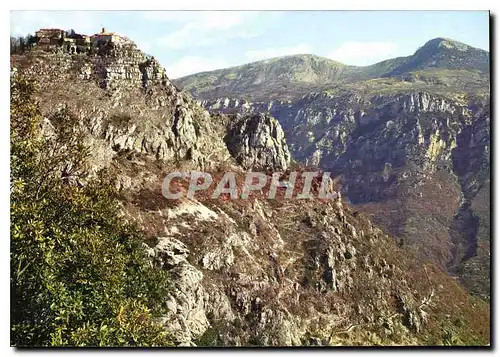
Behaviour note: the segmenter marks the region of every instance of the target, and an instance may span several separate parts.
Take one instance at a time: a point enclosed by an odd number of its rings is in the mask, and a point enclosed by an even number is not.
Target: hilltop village
[[[31,35],[22,40],[21,50],[16,54],[21,54],[26,50],[32,51],[47,60],[47,64],[52,63],[51,69],[46,72],[55,75],[62,72],[76,74],[79,78],[89,80],[96,80],[102,88],[118,88],[126,86],[138,86],[147,87],[154,82],[161,84],[167,84],[165,70],[155,58],[142,52],[133,41],[128,38],[102,28],[100,32],[90,36],[77,33],[73,30],[67,31],[55,28],[44,28],[35,32],[35,36]],[[11,72],[18,70],[14,66]],[[64,71],[69,68],[73,69],[69,72]]]
[[[102,28],[101,32],[90,36],[76,33],[73,30],[67,31],[60,29],[41,29],[36,31],[34,41],[35,46],[41,49],[48,51],[61,50],[64,52],[73,54],[76,53],[90,53],[109,43],[120,44],[134,44],[131,40],[126,37],[117,34],[113,32],[109,32],[104,28]]]

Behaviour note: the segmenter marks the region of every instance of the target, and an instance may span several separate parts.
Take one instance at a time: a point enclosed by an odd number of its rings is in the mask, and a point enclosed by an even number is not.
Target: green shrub
[[[120,218],[118,204],[109,178],[103,172],[91,181],[81,184],[85,170],[85,159],[88,152],[78,131],[77,120],[64,110],[53,118],[55,139],[49,140],[41,133],[41,112],[33,98],[35,84],[17,76],[11,82],[11,331],[11,344],[15,346],[163,346],[171,344],[163,327],[154,323],[154,317],[163,312],[163,298],[168,290],[166,273],[151,265],[142,247],[143,234]]]

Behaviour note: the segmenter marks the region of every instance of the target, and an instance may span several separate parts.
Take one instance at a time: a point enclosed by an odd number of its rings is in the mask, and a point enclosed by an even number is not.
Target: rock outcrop
[[[269,115],[259,114],[244,116],[237,116],[230,124],[225,140],[228,148],[231,154],[241,166],[247,169],[263,169],[272,168],[285,171],[290,163],[290,156],[283,131],[278,121]]]
[[[224,161],[230,156],[222,139],[217,135],[209,114],[187,94],[179,91],[170,81],[159,64],[153,59],[149,58],[132,43],[118,44],[110,43],[95,55],[83,54],[49,53],[33,50],[15,67],[37,79],[39,87],[38,96],[43,113],[48,119],[64,109],[72,113],[90,134],[88,140],[94,151],[98,152],[93,163],[95,170],[109,165],[111,159],[120,153],[131,152],[150,155],[163,162],[188,161],[196,168],[208,167],[217,161]],[[211,158],[212,162],[207,162],[207,157]]]

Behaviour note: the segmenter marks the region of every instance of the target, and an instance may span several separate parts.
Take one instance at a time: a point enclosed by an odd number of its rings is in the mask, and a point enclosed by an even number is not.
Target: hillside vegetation
[[[36,85],[27,79],[16,77],[11,84],[11,341],[12,346],[164,346],[171,345],[167,332],[153,320],[164,308],[163,297],[168,290],[168,274],[150,265],[142,245],[143,236],[139,230],[122,219],[119,214],[117,201],[105,175],[95,179],[83,186],[76,184],[85,170],[85,162],[89,153],[75,124],[75,119],[69,112],[50,118],[55,130],[53,139],[46,138],[41,131],[42,115],[33,97]]]

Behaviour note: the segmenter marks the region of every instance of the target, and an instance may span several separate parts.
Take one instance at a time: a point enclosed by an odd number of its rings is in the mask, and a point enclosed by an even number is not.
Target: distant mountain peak
[[[327,63],[332,66],[346,67],[347,65],[337,61],[324,57],[312,54],[305,53],[301,54],[293,54],[289,55],[272,57],[231,67],[227,69],[236,69],[247,66],[266,65],[280,62],[284,65],[290,64],[294,61],[314,62],[323,63]],[[216,70],[208,72],[218,72]]]
[[[296,54],[270,58],[237,66],[186,76],[175,81],[184,89],[190,91],[194,90],[198,98],[203,98],[204,93],[208,93],[206,100],[210,99],[214,93],[216,98],[231,96],[244,97],[248,96],[255,100],[262,100],[279,97],[284,91],[291,96],[296,93],[305,94],[310,92],[310,87],[321,85],[327,82],[340,82],[350,75],[353,66],[349,66],[325,57],[309,54]]]
[[[439,68],[451,70],[462,70],[479,71],[485,73],[489,71],[489,55],[488,51],[473,47],[458,41],[442,37],[438,37],[427,42],[421,47],[400,66],[395,68],[389,75],[397,75],[418,70],[423,70],[431,68]]]
[[[429,48],[442,49],[449,49],[463,51],[468,51],[469,49],[473,49],[475,48],[464,43],[451,39],[442,37],[438,37],[427,42],[420,48],[423,49]]]

